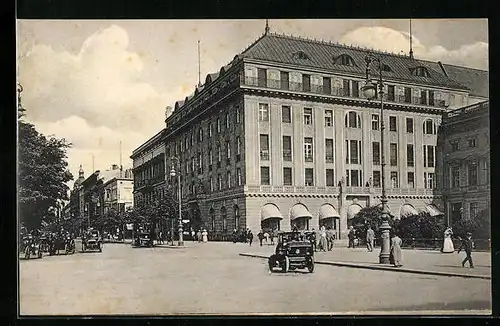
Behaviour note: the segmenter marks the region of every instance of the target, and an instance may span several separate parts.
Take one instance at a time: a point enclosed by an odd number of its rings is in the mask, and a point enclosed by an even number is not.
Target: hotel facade
[[[338,238],[344,238],[352,219],[361,208],[380,204],[382,151],[380,145],[381,126],[380,102],[364,98],[360,88],[366,83],[365,57],[370,53],[380,57],[385,88],[384,99],[385,153],[386,168],[385,177],[389,209],[394,218],[425,211],[438,216],[445,212],[442,194],[437,188],[436,174],[438,133],[444,113],[469,104],[471,89],[447,75],[445,65],[404,56],[294,37],[266,33],[216,73],[207,75],[204,85],[197,86],[193,94],[175,103],[172,113],[168,107],[165,128],[133,152],[131,157],[134,161],[134,203],[141,205],[162,197],[169,186],[176,194],[178,185],[168,177],[171,167],[180,172],[183,212],[193,228],[205,228],[212,234],[227,234],[238,228],[248,228],[255,232],[261,229],[288,230],[295,226],[301,229],[317,229],[322,225],[333,227]]]

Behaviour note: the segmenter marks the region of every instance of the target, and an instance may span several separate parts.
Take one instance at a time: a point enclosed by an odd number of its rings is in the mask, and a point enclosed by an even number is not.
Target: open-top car
[[[26,259],[30,259],[31,256],[35,256],[39,258],[43,258],[43,254],[40,247],[40,244],[37,238],[30,234],[27,234],[23,236],[22,241],[21,251],[24,255],[25,260]]]
[[[136,236],[133,243],[133,246],[138,247],[152,247],[153,245],[153,240],[150,232],[144,231],[141,230],[136,233]]]
[[[63,250],[67,254],[74,254],[76,248],[74,240],[68,232],[62,232],[55,234],[48,240],[49,255],[58,255],[59,251]]]
[[[298,232],[278,232],[278,242],[276,246],[275,253],[269,257],[268,263],[270,272],[274,272],[274,269],[280,269],[283,273],[297,269],[307,268],[311,274],[314,270],[315,263],[314,258],[314,249],[310,240],[305,239],[304,235]]]
[[[86,232],[82,238],[82,252],[93,250],[97,250],[102,253],[102,239],[100,234],[98,230],[91,229]]]

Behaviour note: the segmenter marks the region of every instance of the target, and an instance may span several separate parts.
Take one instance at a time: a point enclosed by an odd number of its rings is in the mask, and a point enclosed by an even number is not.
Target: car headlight
[[[301,253],[300,252],[300,249],[296,249],[295,252],[297,254]]]

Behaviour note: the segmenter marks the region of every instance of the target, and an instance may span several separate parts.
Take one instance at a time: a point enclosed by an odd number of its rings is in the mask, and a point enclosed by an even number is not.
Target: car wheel
[[[275,261],[275,257],[271,256],[268,260],[268,262],[269,272],[272,273],[276,263]]]
[[[82,252],[85,252],[86,248],[85,244],[83,242],[82,244]]]
[[[101,244],[98,244],[98,248],[99,252],[102,252],[102,249]]]
[[[284,261],[282,263],[282,272],[285,273],[289,271],[290,269],[290,264],[289,259],[286,255],[284,258]]]
[[[315,264],[314,259],[311,259],[311,260],[308,265],[307,268],[310,273],[313,273],[314,271]]]

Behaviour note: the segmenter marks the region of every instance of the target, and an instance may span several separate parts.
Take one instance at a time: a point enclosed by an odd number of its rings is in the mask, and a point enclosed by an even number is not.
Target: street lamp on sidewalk
[[[178,198],[178,208],[179,212],[178,221],[178,227],[179,237],[178,246],[182,246],[184,245],[183,238],[183,233],[182,214],[181,195],[182,197],[181,188],[181,180],[180,169],[181,171],[180,163],[180,159],[177,157],[171,157],[171,161],[176,161],[177,162],[176,167],[172,162],[172,166],[170,171],[170,175],[173,179],[177,176]],[[176,168],[177,165],[177,170]]]
[[[381,181],[382,193],[381,197],[382,211],[381,216],[382,222],[379,228],[382,232],[381,250],[379,256],[379,263],[384,264],[388,264],[390,261],[390,241],[389,236],[391,228],[388,221],[389,217],[389,213],[387,205],[387,199],[385,185],[385,153],[384,132],[385,128],[384,119],[384,85],[382,77],[383,64],[379,57],[375,56],[372,54],[368,54],[365,59],[366,65],[366,84],[362,88],[363,95],[369,100],[376,99],[378,95],[380,99],[381,143]],[[379,76],[378,80],[374,81],[371,80],[370,71],[371,73],[370,65],[374,60],[378,65]]]

